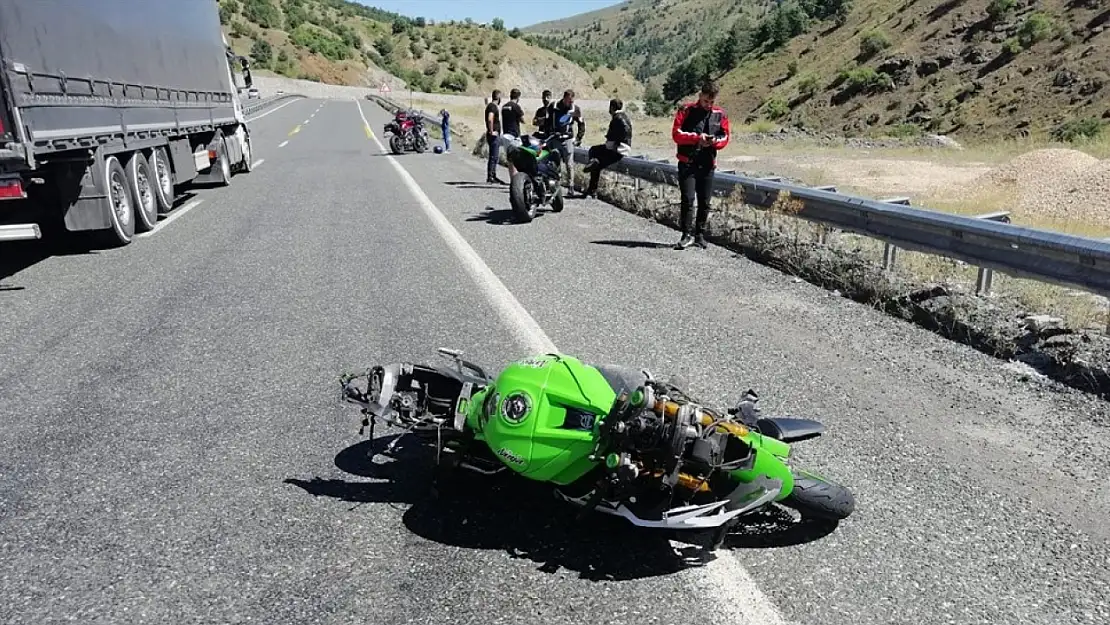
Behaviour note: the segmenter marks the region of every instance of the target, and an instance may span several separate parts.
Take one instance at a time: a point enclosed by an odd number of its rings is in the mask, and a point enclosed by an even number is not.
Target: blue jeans
[[[445,123],[441,126],[445,148],[446,152],[450,150],[450,129],[449,125]]]
[[[487,134],[486,138],[489,154],[487,164],[487,180],[491,180],[497,176],[497,168],[499,161],[500,137]]]

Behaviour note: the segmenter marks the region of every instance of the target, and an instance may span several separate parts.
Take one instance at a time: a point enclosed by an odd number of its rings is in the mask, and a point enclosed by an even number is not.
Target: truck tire
[[[135,152],[128,161],[126,170],[131,192],[135,202],[135,229],[140,232],[148,232],[154,229],[158,221],[158,211],[159,205],[155,188],[155,183],[148,160],[141,152]]]
[[[248,173],[253,170],[253,148],[252,141],[249,135],[245,135],[245,139],[243,143],[243,159],[239,167],[240,172]]]
[[[135,204],[126,172],[115,154],[104,158],[104,182],[109,211],[109,218],[112,225],[109,232],[109,240],[117,245],[127,245],[133,240],[135,232]]]
[[[213,179],[217,186],[228,186],[231,182],[231,165],[229,161],[226,139],[221,132],[215,140],[217,157],[213,167],[217,167],[218,176]]]
[[[165,146],[152,149],[148,163],[150,164],[153,177],[156,183],[154,187],[158,203],[159,213],[166,214],[173,208],[175,197],[175,191],[173,181],[173,175]]]

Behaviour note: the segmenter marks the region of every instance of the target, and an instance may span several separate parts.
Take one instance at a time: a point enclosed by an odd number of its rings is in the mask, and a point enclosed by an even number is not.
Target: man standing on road
[[[524,120],[524,113],[519,103],[521,93],[519,89],[515,88],[510,91],[510,99],[501,109],[501,120],[502,128],[501,137],[508,157],[510,151],[520,146],[521,126]],[[507,165],[510,178],[517,172],[510,159]]]
[[[584,169],[590,176],[588,187],[583,193],[583,197],[596,195],[601,171],[619,161],[630,151],[632,138],[632,125],[630,119],[623,109],[623,102],[619,99],[615,98],[610,101],[609,109],[611,120],[605,139],[605,143],[592,146],[589,151],[589,162]]]
[[[499,107],[501,99],[501,90],[495,89],[492,93],[491,101],[487,105],[485,109],[485,120],[486,132],[485,137],[488,149],[487,174],[487,183],[502,184],[507,184],[497,177],[497,167],[499,160],[499,155],[501,124],[499,113]]]
[[[693,243],[705,249],[706,245],[703,232],[710,206],[717,152],[728,145],[730,137],[729,121],[725,111],[714,104],[720,89],[712,82],[708,82],[702,87],[697,102],[685,104],[677,110],[672,127],[672,138],[677,147],[679,186],[681,198],[681,218],[682,236],[675,249],[686,249]],[[697,205],[696,222],[692,225],[690,219],[696,194]]]
[[[445,108],[439,112],[441,119],[441,127],[444,143],[444,153],[450,153],[450,129],[449,122],[450,114]]]
[[[541,96],[542,104],[535,112],[532,122],[537,129],[533,136],[542,137],[546,131],[551,110],[551,90],[544,89]]]
[[[559,134],[571,134],[571,126],[577,124],[577,134],[559,145],[559,151],[567,170],[569,184],[568,189],[573,190],[574,181],[573,156],[573,149],[576,144],[580,144],[585,134],[585,126],[580,108],[574,103],[575,93],[572,89],[568,89],[563,93],[563,98],[554,104],[551,108],[548,120],[548,136]]]

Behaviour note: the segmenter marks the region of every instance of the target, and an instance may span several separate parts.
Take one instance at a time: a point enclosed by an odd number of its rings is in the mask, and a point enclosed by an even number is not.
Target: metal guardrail
[[[1024,227],[1009,223],[1009,213],[1002,212],[970,217],[910,206],[908,198],[892,198],[884,201],[837,193],[833,187],[812,188],[783,182],[781,178],[752,178],[729,171],[718,171],[714,180],[714,193],[719,196],[739,194],[745,204],[764,209],[770,208],[782,199],[793,203],[791,215],[837,230],[852,232],[885,242],[884,267],[892,268],[897,248],[960,260],[980,268],[977,291],[982,294],[989,293],[993,269],[1012,276],[1083,289],[1102,295],[1110,295],[1110,241]],[[678,173],[676,164],[639,157],[627,156],[605,170],[660,184],[675,185]],[[388,108],[405,108],[379,96],[370,95],[370,99]],[[575,148],[574,158],[577,163],[588,163],[587,149]],[[438,123],[438,119],[421,112],[431,123]]]
[[[258,100],[252,103],[243,105],[244,115],[250,115],[263,110],[276,103],[291,98],[303,98],[303,95],[294,93],[283,93]]]

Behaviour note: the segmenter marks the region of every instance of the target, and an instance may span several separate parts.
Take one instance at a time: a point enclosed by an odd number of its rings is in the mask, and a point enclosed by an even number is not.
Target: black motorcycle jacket
[[[623,144],[628,146],[632,146],[632,127],[631,120],[625,112],[622,110],[615,113],[612,117],[605,137],[606,141],[618,145]]]
[[[585,126],[580,109],[576,104],[568,107],[564,104],[562,99],[553,104],[548,120],[548,126],[547,131],[549,136],[556,134],[571,134],[570,125],[577,124],[578,130],[575,136],[575,143],[580,144],[585,134]],[[569,112],[573,112],[573,118],[566,124],[559,124],[559,118]]]

